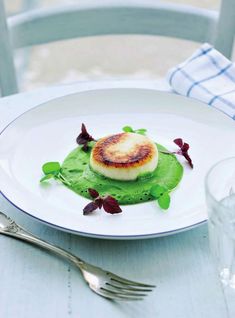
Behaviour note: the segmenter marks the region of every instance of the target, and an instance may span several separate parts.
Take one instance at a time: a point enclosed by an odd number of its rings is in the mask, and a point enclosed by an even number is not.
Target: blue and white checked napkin
[[[184,62],[173,68],[167,73],[167,80],[172,89],[177,93],[182,95],[200,100],[218,109],[234,119],[235,121],[235,65],[210,45],[205,43],[189,58]]]

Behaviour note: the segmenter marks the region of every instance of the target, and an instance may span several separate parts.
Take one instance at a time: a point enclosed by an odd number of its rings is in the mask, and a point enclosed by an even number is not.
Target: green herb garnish
[[[53,178],[56,180],[58,180],[67,185],[71,186],[71,184],[63,175],[61,171],[61,167],[59,162],[48,162],[44,164],[43,163],[42,170],[45,175],[41,178],[40,182],[44,182],[45,181]]]
[[[146,129],[142,128],[135,130],[130,126],[125,126],[121,129],[125,132],[128,132],[135,133],[143,135],[145,135],[147,131]]]
[[[160,207],[165,210],[169,208],[170,204],[170,199],[169,190],[166,188],[162,186],[158,185],[154,185],[150,190],[150,194],[157,200]]]

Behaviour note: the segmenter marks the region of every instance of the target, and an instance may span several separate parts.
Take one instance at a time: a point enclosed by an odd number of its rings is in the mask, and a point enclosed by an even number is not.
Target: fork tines
[[[147,293],[152,291],[156,286],[154,285],[145,284],[125,279],[112,273],[108,272],[107,274],[110,280],[109,282],[106,282],[106,286],[102,288],[101,288],[104,296],[115,300],[141,300],[144,298],[143,297],[147,296]]]

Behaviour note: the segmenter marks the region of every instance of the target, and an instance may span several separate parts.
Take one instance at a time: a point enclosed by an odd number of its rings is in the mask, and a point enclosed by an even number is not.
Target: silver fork
[[[114,300],[122,300],[126,301],[141,300],[156,286],[141,283],[129,280],[116,275],[113,273],[85,262],[81,259],[65,250],[60,248],[40,239],[17,224],[9,217],[0,212],[0,234],[7,235],[39,246],[55,253],[58,255],[63,257],[72,262],[76,267],[80,269],[86,282],[87,282],[90,288],[96,293],[106,298]]]

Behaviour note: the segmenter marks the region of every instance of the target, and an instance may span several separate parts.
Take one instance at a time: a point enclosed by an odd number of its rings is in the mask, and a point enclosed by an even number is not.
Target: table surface
[[[154,292],[143,301],[137,302],[124,302],[116,303],[98,296],[89,289],[78,271],[72,265],[61,259],[44,251],[24,243],[5,236],[0,236],[0,269],[1,277],[0,298],[1,318],[32,318],[51,317],[64,318],[68,317],[85,318],[101,317],[124,318],[130,317],[137,318],[166,318],[170,317],[179,318],[220,318],[235,317],[235,292],[221,286],[212,260],[209,251],[207,226],[203,225],[189,231],[166,237],[145,240],[127,241],[119,241],[90,239],[62,232],[40,223],[25,215],[7,202],[4,198],[0,196],[0,210],[10,216],[20,224],[42,238],[60,246],[78,255],[89,262],[117,273],[128,278],[149,283],[155,283],[157,287]],[[159,83],[151,82],[108,81],[104,82],[84,82],[79,84],[47,88],[27,93],[23,93],[0,99],[0,130],[21,113],[45,101],[68,94],[93,88],[112,87],[142,87],[155,89],[159,87]],[[164,84],[160,89],[167,89]]]

